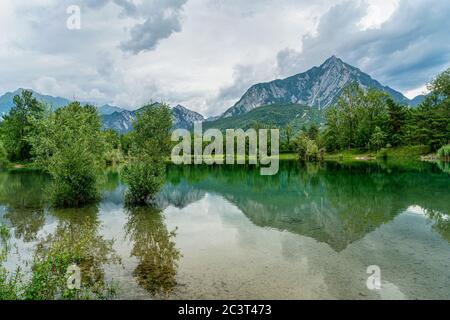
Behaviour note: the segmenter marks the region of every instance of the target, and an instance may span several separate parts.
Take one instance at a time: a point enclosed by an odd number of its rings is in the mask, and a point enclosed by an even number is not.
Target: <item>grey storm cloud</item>
[[[186,0],[157,0],[146,4],[142,4],[138,10],[144,12],[145,22],[135,25],[130,31],[130,37],[128,40],[121,42],[121,49],[124,51],[136,54],[142,51],[154,50],[158,44],[160,40],[170,37],[173,33],[181,31],[181,14],[183,5],[188,1]]]
[[[302,38],[303,51],[299,52],[288,48],[279,52],[277,57],[278,65],[278,70],[281,75],[291,75],[321,63],[332,54],[336,54],[348,62],[359,67],[379,80],[389,85],[401,90],[418,87],[429,81],[432,77],[450,65],[450,20],[448,16],[450,9],[450,2],[438,0],[421,0],[413,1],[401,0],[396,10],[389,19],[377,28],[361,29],[358,25],[367,12],[367,6],[363,3],[356,6],[354,1],[344,2],[333,7],[321,18],[315,36],[307,35]]]
[[[129,34],[129,39],[121,42],[120,47],[123,51],[136,54],[142,51],[150,51],[156,48],[160,40],[169,38],[174,32],[180,32],[182,28],[181,19],[182,6],[188,1],[186,0],[145,0],[136,5],[133,1],[127,0],[85,0],[86,6],[92,9],[100,9],[109,3],[113,3],[122,9],[121,17],[143,18],[144,22],[138,23],[131,28]]]

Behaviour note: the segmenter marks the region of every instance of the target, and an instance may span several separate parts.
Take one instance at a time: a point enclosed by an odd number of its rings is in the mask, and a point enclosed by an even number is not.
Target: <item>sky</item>
[[[42,93],[101,104],[106,103],[134,109],[148,102],[161,101],[174,105],[179,104],[208,116],[218,115],[233,105],[251,85],[297,74],[320,64],[333,54],[411,98],[426,91],[426,83],[450,66],[450,1],[434,0],[168,0],[1,0],[0,5],[0,94],[20,88],[29,88]]]

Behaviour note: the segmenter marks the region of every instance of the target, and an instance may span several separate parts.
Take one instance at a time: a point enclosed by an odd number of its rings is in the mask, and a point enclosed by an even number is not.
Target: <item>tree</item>
[[[319,156],[319,149],[315,141],[311,140],[307,134],[303,132],[301,132],[299,136],[298,136],[296,140],[297,152],[299,156],[299,158],[305,161],[314,161],[318,160]]]
[[[387,105],[388,117],[386,126],[388,130],[386,130],[388,138],[389,143],[393,146],[399,146],[405,142],[405,124],[407,120],[408,114],[408,110],[406,107],[394,102],[390,97],[387,101]]]
[[[8,159],[12,161],[26,161],[31,160],[31,149],[32,147],[29,141],[29,137],[32,136],[35,128],[34,123],[38,120],[44,118],[44,106],[33,97],[32,91],[25,90],[21,92],[21,95],[14,96],[13,101],[14,105],[7,116],[5,116],[1,126],[1,131],[3,138],[4,147],[7,153]]]
[[[370,140],[370,144],[373,149],[378,150],[379,150],[385,145],[386,135],[381,129],[380,127],[376,126],[374,132],[373,132]]]
[[[90,105],[82,106],[78,102],[74,102],[52,114],[47,118],[38,122],[36,135],[30,139],[34,149],[34,154],[38,165],[43,169],[49,172],[53,179],[52,190],[52,199],[55,206],[64,207],[79,207],[94,201],[98,198],[97,184],[98,178],[98,171],[104,163],[105,144],[101,126],[100,118],[95,107]]]
[[[123,156],[121,148],[121,140],[119,134],[115,131],[111,129],[107,129],[103,131],[103,134],[105,142],[106,149],[105,154],[105,160],[107,164],[115,164],[119,163],[123,161]]]
[[[308,136],[311,140],[317,140],[319,133],[319,129],[317,125],[312,123],[307,132]]]
[[[438,151],[438,157],[442,160],[449,162],[450,160],[450,145],[448,145],[441,147]]]
[[[444,99],[449,99],[450,97],[450,68],[440,74],[428,85],[428,89],[434,94],[440,96]]]
[[[7,156],[7,152],[2,141],[0,141],[0,165],[5,165],[8,161]]]
[[[284,128],[285,138],[286,138],[285,145],[283,148],[285,151],[290,152],[293,150],[292,145],[293,128],[291,124],[289,124]]]
[[[165,160],[170,154],[171,143],[170,140],[170,130],[172,126],[171,112],[167,105],[148,105],[138,114],[133,124],[134,130],[131,135],[132,141],[130,152],[130,161],[124,169],[123,175],[128,185],[129,189],[126,195],[126,202],[130,205],[143,205],[151,202],[153,198],[163,184],[165,176]]]

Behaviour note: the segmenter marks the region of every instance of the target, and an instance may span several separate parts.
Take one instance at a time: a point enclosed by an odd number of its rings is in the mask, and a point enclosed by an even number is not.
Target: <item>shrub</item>
[[[96,200],[98,196],[97,185],[97,176],[98,170],[104,163],[105,143],[101,128],[100,118],[95,107],[91,106],[82,106],[76,102],[58,110],[47,118],[40,121],[36,136],[31,139],[34,149],[34,153],[38,166],[50,173],[53,179],[51,194],[54,205],[61,207],[73,207],[82,206]]]
[[[448,145],[441,147],[438,151],[438,157],[442,160],[446,161],[450,161],[450,145]]]
[[[129,187],[128,191],[125,196],[125,202],[129,205],[141,205],[152,202],[155,195],[164,183],[165,175],[165,165],[163,160],[157,160],[150,158],[146,160],[134,161],[125,166],[122,172],[123,176]]]
[[[165,161],[170,153],[170,130],[172,126],[172,121],[169,107],[165,105],[150,105],[145,107],[137,116],[136,120],[133,124],[134,130],[131,135],[132,143],[130,150],[130,161],[125,168],[123,172],[123,176],[129,187],[126,197],[126,201],[128,205],[142,205],[150,202],[156,193],[158,192],[164,181],[165,169]]]

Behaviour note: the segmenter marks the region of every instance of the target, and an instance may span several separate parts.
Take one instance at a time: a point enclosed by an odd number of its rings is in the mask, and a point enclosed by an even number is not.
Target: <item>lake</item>
[[[36,172],[0,171],[0,221],[11,228],[13,250],[9,253],[5,266],[12,271],[20,265],[25,274],[29,271],[34,250],[45,242],[59,240],[58,235],[67,235],[74,246],[80,241],[86,241],[92,257],[89,267],[98,277],[118,284],[118,298],[123,299],[415,299],[450,298],[450,175],[446,167],[424,163],[398,167],[382,163],[341,164],[330,162],[315,165],[282,160],[277,176],[260,176],[258,168],[247,166],[210,167],[206,166],[169,166],[167,174],[167,182],[158,196],[157,208],[125,209],[122,196],[126,189],[117,170],[108,169],[102,182],[102,197],[98,204],[84,209],[59,210],[51,208],[44,194],[50,179]],[[367,285],[369,265],[380,267],[381,289],[370,290]]]

